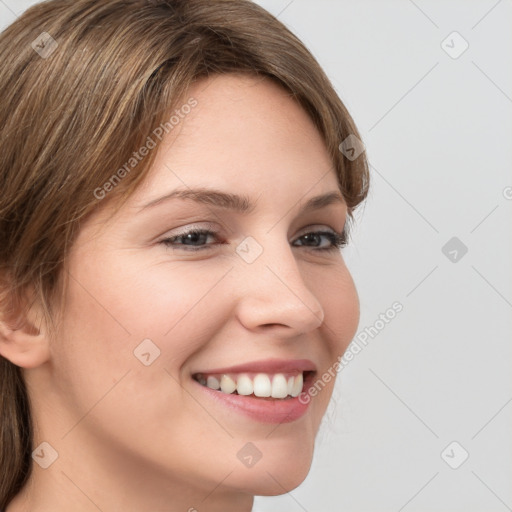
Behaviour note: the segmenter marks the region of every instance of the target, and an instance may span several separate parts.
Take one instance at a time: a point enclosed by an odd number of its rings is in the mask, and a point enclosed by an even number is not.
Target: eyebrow
[[[247,214],[253,211],[256,206],[249,197],[243,195],[239,195],[212,188],[176,189],[170,193],[155,199],[144,205],[139,210],[139,212],[156,206],[173,199],[178,199],[191,200],[196,202],[234,211],[240,213]],[[301,209],[302,213],[321,209],[332,204],[346,204],[341,194],[337,190],[324,194],[312,197],[305,203]]]

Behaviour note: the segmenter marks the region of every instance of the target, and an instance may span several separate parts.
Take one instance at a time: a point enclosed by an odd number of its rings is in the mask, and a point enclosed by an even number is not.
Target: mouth
[[[265,423],[288,423],[297,420],[306,414],[313,396],[309,394],[309,389],[312,384],[317,373],[316,367],[310,360],[281,360],[274,359],[270,360],[248,363],[227,368],[220,368],[192,373],[191,377],[205,398],[211,401],[211,405],[228,414],[231,419],[233,412],[249,418],[254,421]]]
[[[215,391],[230,395],[239,395],[270,400],[288,400],[297,397],[300,393],[304,391],[305,383],[310,381],[316,372],[312,370],[303,371],[268,373],[259,372],[223,373],[197,373],[192,375],[193,379],[203,386]]]

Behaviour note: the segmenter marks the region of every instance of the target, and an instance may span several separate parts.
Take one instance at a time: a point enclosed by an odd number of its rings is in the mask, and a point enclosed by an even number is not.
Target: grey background
[[[358,125],[372,168],[371,192],[365,207],[359,210],[350,245],[344,252],[359,291],[362,311],[359,333],[370,327],[398,300],[404,309],[368,341],[368,345],[340,372],[334,397],[317,439],[317,448],[309,476],[299,488],[279,497],[256,498],[254,512],[344,511],[357,512],[501,512],[512,509],[512,387],[511,383],[512,341],[512,175],[512,1],[327,0],[258,0],[302,39],[321,63]],[[0,0],[1,28],[14,20],[32,1]],[[470,45],[457,59],[444,51],[457,52],[463,47],[454,30]],[[455,470],[449,464],[458,465],[465,450],[470,456]],[[455,236],[459,240],[442,252],[443,246]],[[461,243],[468,249],[462,257]]]

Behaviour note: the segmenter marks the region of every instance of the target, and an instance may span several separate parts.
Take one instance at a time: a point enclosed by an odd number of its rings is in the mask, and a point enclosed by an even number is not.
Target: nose
[[[241,268],[239,275],[240,279],[237,309],[239,321],[248,329],[252,330],[264,327],[282,329],[289,337],[317,329],[323,322],[325,314],[321,304],[304,279],[292,248],[288,242],[277,242],[269,240],[262,253],[256,260],[249,264],[244,261],[239,261],[236,266]]]

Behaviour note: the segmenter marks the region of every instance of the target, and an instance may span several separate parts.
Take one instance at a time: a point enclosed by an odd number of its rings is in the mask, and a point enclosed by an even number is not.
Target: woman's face
[[[333,379],[304,407],[297,398],[270,398],[227,394],[244,372],[240,389],[247,394],[253,384],[261,395],[275,377],[273,392],[288,394],[296,382],[289,379],[314,368],[313,383],[330,369],[354,336],[360,314],[356,290],[339,250],[335,249],[328,234],[303,236],[312,232],[342,232],[348,212],[345,204],[338,199],[303,210],[310,198],[331,193],[340,195],[336,176],[321,137],[308,115],[274,83],[241,75],[222,75],[195,83],[189,93],[198,103],[163,140],[149,177],[117,214],[102,209],[84,223],[68,260],[69,282],[63,318],[56,340],[50,345],[50,363],[38,368],[39,374],[26,374],[37,401],[36,414],[41,434],[34,442],[48,441],[59,453],[59,462],[82,484],[81,488],[100,502],[109,498],[96,489],[97,481],[136,481],[139,490],[180,482],[183,495],[205,496],[203,505],[226,492],[268,495],[285,493],[301,483],[309,471],[315,436],[332,392]],[[254,206],[237,210],[222,196],[194,196],[191,191],[202,188],[245,197]],[[211,389],[197,381],[202,376],[212,387],[226,372],[222,390]],[[156,200],[179,190],[190,196]],[[212,231],[205,235],[185,235],[191,229]],[[190,499],[190,506],[201,510],[201,504]],[[245,372],[233,367],[246,364]]]

